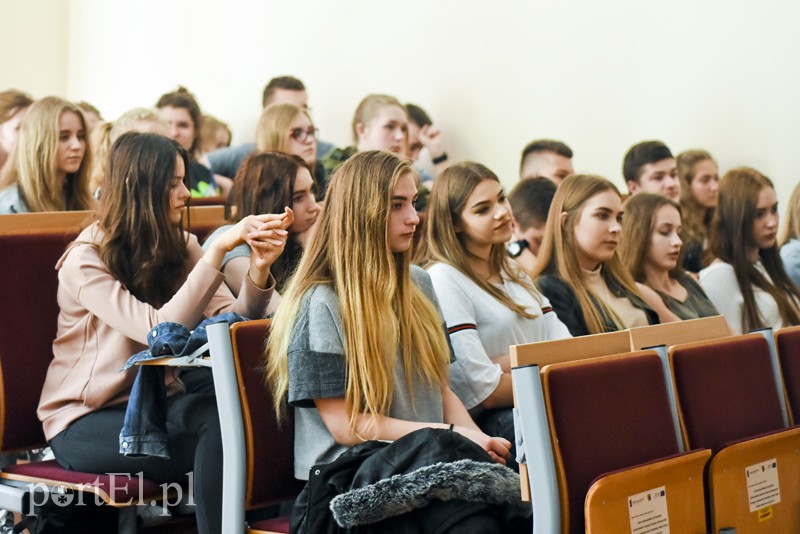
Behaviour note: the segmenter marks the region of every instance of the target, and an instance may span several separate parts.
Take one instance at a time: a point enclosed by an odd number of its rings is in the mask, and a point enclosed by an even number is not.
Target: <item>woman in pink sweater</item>
[[[111,150],[97,221],[82,232],[59,261],[59,312],[57,336],[53,344],[54,359],[49,367],[38,410],[48,440],[60,466],[84,472],[137,474],[161,482],[186,482],[192,474],[200,533],[221,531],[221,439],[214,395],[186,390],[172,369],[165,372],[168,397],[167,416],[170,458],[136,458],[120,455],[118,439],[136,370],[118,371],[131,355],[147,348],[147,334],[156,324],[170,320],[192,329],[204,318],[230,311],[254,318],[263,316],[274,286],[269,267],[282,252],[293,215],[289,209],[284,214],[248,216],[219,237],[205,253],[194,236],[180,229],[189,195],[185,182],[187,154],[176,142],[155,134],[129,133],[118,138]],[[219,269],[224,254],[244,242],[251,247],[250,266],[237,299],[229,292]]]

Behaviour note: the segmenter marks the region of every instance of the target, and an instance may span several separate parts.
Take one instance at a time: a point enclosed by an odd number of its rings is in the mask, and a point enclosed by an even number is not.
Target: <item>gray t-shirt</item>
[[[311,289],[303,298],[293,330],[288,352],[289,379],[288,400],[295,410],[295,477],[307,481],[312,465],[334,461],[347,447],[337,444],[322,420],[312,400],[322,398],[344,398],[346,389],[346,364],[343,340],[344,335],[337,295],[330,286],[320,284]],[[404,420],[420,422],[443,422],[442,396],[439,384],[428,384],[422,377],[408,385],[403,367],[402,359],[398,353],[394,375],[394,393],[388,416]],[[418,267],[412,267],[412,279],[439,309],[428,274]],[[413,387],[413,403],[409,394]]]

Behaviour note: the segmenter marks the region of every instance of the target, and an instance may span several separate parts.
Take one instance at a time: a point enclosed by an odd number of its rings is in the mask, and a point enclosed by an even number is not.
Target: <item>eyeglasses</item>
[[[294,128],[290,130],[289,134],[291,138],[301,143],[305,142],[310,138],[315,139],[320,131],[314,127],[310,127],[306,129],[302,128]]]

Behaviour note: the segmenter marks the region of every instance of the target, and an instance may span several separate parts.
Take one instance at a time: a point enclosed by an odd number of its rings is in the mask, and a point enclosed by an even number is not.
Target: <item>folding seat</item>
[[[68,243],[77,236],[77,230],[68,231],[63,228],[27,233],[0,233],[0,250],[2,254],[0,265],[0,327],[0,452],[9,453],[45,447],[46,441],[36,412],[47,369],[52,359],[52,342],[55,337],[59,309],[56,299],[58,283],[55,265]],[[136,514],[132,503],[158,501],[163,498],[162,488],[153,482],[134,477],[99,475],[65,470],[52,460],[6,466],[0,473],[0,507],[17,512],[29,513],[33,487],[46,488],[53,494],[72,494],[76,492],[94,494],[107,505],[120,508],[120,532],[135,532]],[[81,502],[91,502],[89,497]]]
[[[708,341],[679,345],[670,348],[670,358],[686,447],[704,447],[715,451],[707,472],[707,481],[710,529],[715,532],[722,528],[736,528],[736,532],[800,532],[800,428],[789,428],[780,376],[776,371],[767,337],[760,332]]]
[[[785,392],[792,420],[795,424],[800,423],[800,326],[796,326],[777,330],[775,336]]]
[[[703,450],[682,454],[672,418],[663,367],[657,354],[652,350],[546,365],[540,372],[559,487],[559,521],[545,529],[535,529],[541,517],[534,515],[534,532],[637,532],[668,525],[672,532],[702,532],[705,526],[702,473],[711,451]],[[538,366],[513,369],[517,406],[521,413],[526,410],[526,401],[539,379]],[[532,482],[534,504],[539,497]],[[531,478],[539,475],[529,469]],[[523,417],[523,435],[527,436]]]
[[[272,395],[264,381],[264,347],[268,333],[270,320],[264,319],[233,324],[230,331],[233,359],[237,378],[244,428],[247,479],[244,504],[247,511],[293,501],[305,485],[294,477],[294,423],[291,410],[287,410],[285,419],[277,420]],[[289,516],[253,522],[248,532],[289,533]]]

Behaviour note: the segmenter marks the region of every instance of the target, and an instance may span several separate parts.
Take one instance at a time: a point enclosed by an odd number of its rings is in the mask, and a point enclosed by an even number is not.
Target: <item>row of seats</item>
[[[800,428],[793,426],[799,408],[800,327],[785,329],[774,334],[769,330],[731,337],[722,318],[711,318],[573,339],[511,347],[518,430],[525,456],[523,493],[533,498],[535,533],[588,532],[719,532],[732,527],[737,532],[800,532]]]

